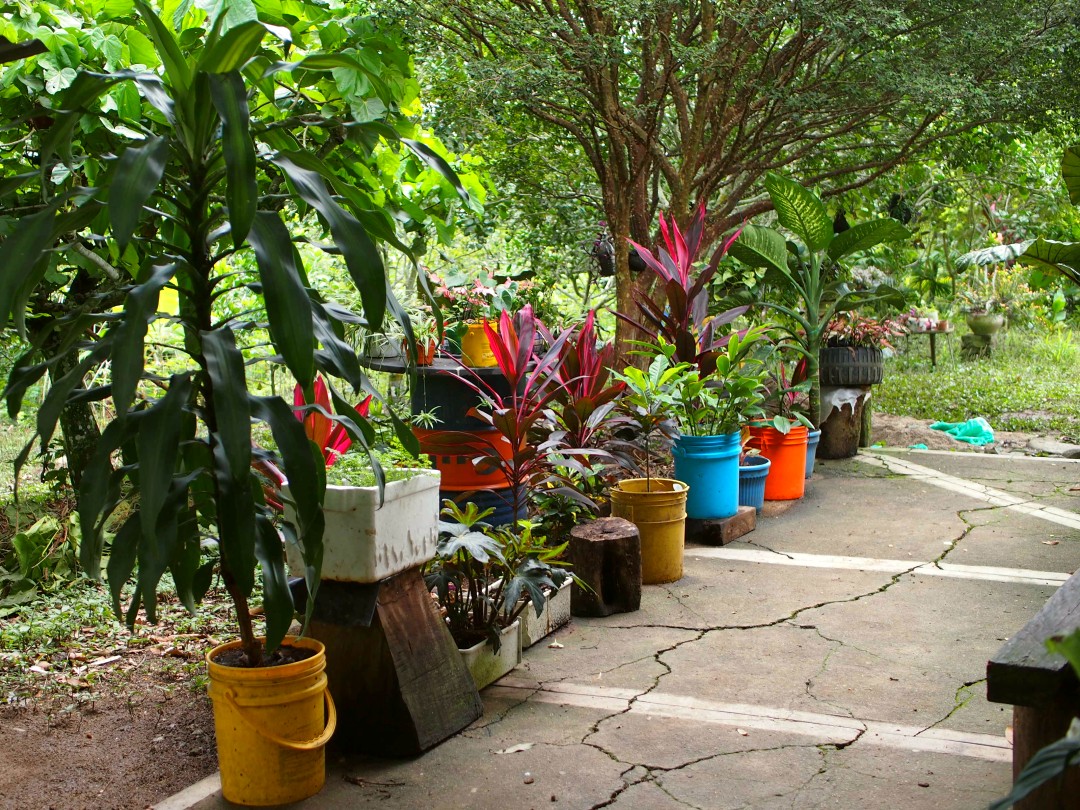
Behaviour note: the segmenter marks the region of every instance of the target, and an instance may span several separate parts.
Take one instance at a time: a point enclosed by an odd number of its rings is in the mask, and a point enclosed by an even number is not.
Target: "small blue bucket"
[[[805,478],[810,479],[813,473],[816,457],[817,448],[820,440],[821,432],[819,429],[809,431],[806,459]]]
[[[741,448],[741,432],[727,434],[706,436],[680,435],[673,448],[675,478],[690,486],[686,507],[687,517],[694,519],[720,519],[734,516],[738,510],[739,457]]]
[[[764,501],[765,483],[771,464],[768,458],[761,456],[749,456],[744,459],[739,467],[739,494],[738,501],[740,506],[752,506],[759,512],[763,507]]]
[[[483,521],[493,526],[500,526],[514,523],[518,520],[526,519],[527,513],[527,498],[522,498],[522,503],[515,520],[513,508],[513,494],[510,488],[479,490],[467,492],[440,490],[440,500],[454,500],[463,509],[465,503],[472,502],[482,511],[491,508],[495,510],[493,514],[483,518]]]

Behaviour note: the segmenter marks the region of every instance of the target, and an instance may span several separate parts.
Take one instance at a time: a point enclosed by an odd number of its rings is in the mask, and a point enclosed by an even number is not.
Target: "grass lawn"
[[[1045,330],[1021,331],[1015,329],[997,336],[992,359],[967,362],[960,361],[960,335],[938,337],[938,366],[931,368],[926,337],[898,338],[896,355],[887,361],[885,379],[874,392],[875,411],[915,418],[958,422],[982,415],[996,430],[1059,433],[1080,440],[1080,342],[1071,330],[1052,332]]]

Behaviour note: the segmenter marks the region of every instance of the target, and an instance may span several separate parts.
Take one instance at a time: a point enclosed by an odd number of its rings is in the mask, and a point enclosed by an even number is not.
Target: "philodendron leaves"
[[[857,224],[835,236],[828,246],[828,255],[834,262],[850,254],[866,250],[883,242],[909,238],[913,234],[898,221],[890,218],[885,218]]]
[[[775,209],[780,224],[801,238],[804,243],[812,253],[827,248],[832,240],[834,232],[832,222],[823,204],[816,194],[797,183],[776,173],[771,172],[766,175],[764,183]]]

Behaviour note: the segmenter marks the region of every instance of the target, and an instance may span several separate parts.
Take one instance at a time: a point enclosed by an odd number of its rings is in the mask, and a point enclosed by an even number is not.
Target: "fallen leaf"
[[[562,649],[565,647],[559,641],[553,640],[548,646],[548,648],[553,649]]]
[[[1058,545],[1060,541],[1056,540],[1043,540],[1045,541],[1040,541],[1044,544],[1052,546]]]
[[[122,659],[120,655],[116,655],[103,658],[97,659],[89,663],[88,667],[99,667]]]
[[[534,747],[534,743],[520,743],[504,749],[493,752],[497,755],[513,754],[529,750]]]
[[[40,674],[48,674],[48,670],[41,666],[35,664],[29,668],[29,671]]]
[[[1011,726],[1007,726],[1005,730],[1004,736],[1007,742],[1011,745],[1013,745],[1013,729]]]
[[[748,736],[749,732],[741,728],[737,728],[737,733],[742,736]]]

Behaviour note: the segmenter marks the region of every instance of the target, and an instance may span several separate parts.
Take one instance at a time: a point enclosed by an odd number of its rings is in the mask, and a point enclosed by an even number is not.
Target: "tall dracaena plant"
[[[323,372],[337,414],[326,414],[366,447],[373,432],[359,413],[340,396],[331,380],[346,381],[354,390],[371,389],[343,335],[342,319],[362,320],[314,294],[285,218],[313,209],[329,231],[359,292],[368,326],[378,329],[386,311],[401,312],[388,289],[379,252],[357,217],[338,202],[363,196],[301,144],[340,121],[256,118],[252,110],[290,102],[303,109],[316,87],[325,100],[341,80],[368,78],[368,87],[388,88],[369,69],[378,57],[362,60],[343,54],[311,54],[287,63],[290,47],[273,41],[284,29],[252,18],[236,23],[230,11],[178,39],[144,0],[135,0],[139,18],[131,27],[153,43],[163,68],[160,74],[133,70],[81,74],[59,101],[56,119],[40,149],[42,188],[46,204],[0,245],[0,319],[19,322],[28,292],[42,279],[57,241],[88,227],[108,240],[97,243],[105,257],[139,257],[122,311],[81,315],[61,350],[81,345],[83,357],[76,369],[55,380],[38,413],[36,429],[45,445],[67,400],[110,398],[115,416],[104,430],[79,492],[83,566],[92,577],[100,574],[104,524],[121,501],[136,491],[138,508],[113,537],[107,572],[116,611],[121,614],[121,590],[137,567],[136,587],[125,617],[132,624],[141,605],[152,622],[162,574],[169,570],[181,600],[191,611],[211,581],[212,564],[200,559],[201,540],[217,541],[221,579],[235,605],[242,644],[251,665],[261,662],[264,648],[255,635],[249,601],[261,566],[268,651],[284,638],[295,611],[284,570],[282,543],[252,467],[252,423],[265,422],[273,434],[296,506],[296,523],[282,526],[286,540],[301,547],[309,593],[314,597],[321,567],[325,470],[321,455],[284,399],[248,393],[247,368],[258,359],[284,363],[313,403],[316,372]],[[117,144],[116,156],[96,185],[54,195],[47,179],[66,163],[70,172],[82,165],[72,138],[99,97],[124,82],[133,85],[146,103],[140,130]],[[145,363],[149,324],[161,318],[176,326],[171,376]],[[5,395],[16,412],[23,393],[55,360],[14,369]],[[111,384],[81,389],[86,372],[105,362],[111,363]],[[158,295],[166,286],[179,292],[179,313],[174,317],[158,313]],[[244,254],[254,253],[257,278],[245,274]],[[401,441],[414,447],[412,434],[397,420]],[[374,99],[389,107],[394,98]]]
[[[729,249],[731,256],[751,266],[767,268],[766,283],[781,290],[794,300],[793,304],[762,300],[762,305],[786,315],[791,323],[779,327],[806,358],[807,378],[810,382],[809,401],[810,419],[815,427],[821,425],[819,355],[827,327],[836,314],[879,301],[902,308],[905,300],[900,292],[883,284],[869,291],[852,290],[843,278],[841,259],[884,242],[910,237],[911,233],[896,220],[885,218],[858,224],[837,234],[820,197],[794,181],[771,172],[766,175],[765,184],[781,226],[801,240],[801,244],[787,240],[779,230],[747,224]]]

